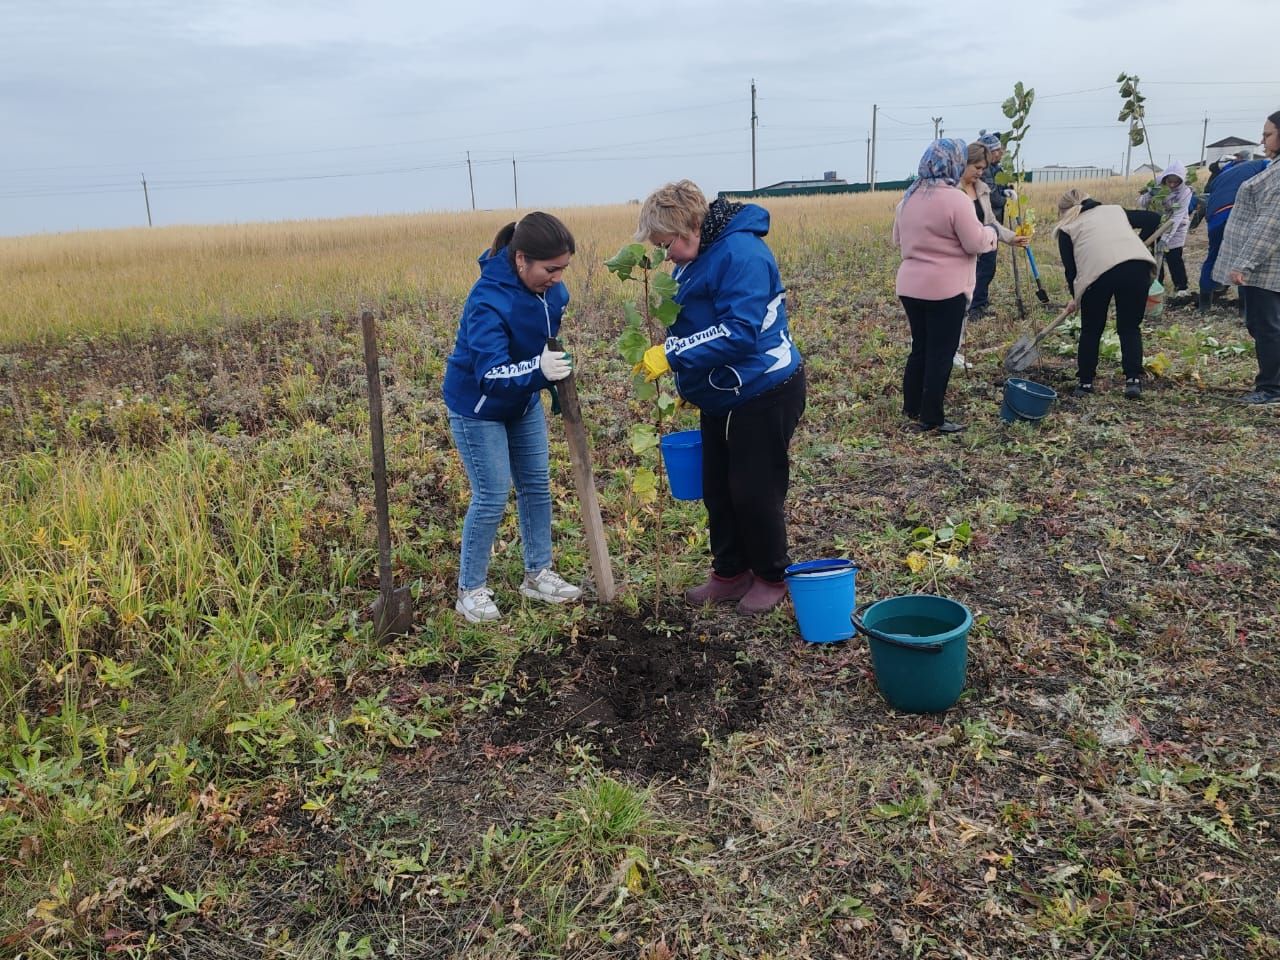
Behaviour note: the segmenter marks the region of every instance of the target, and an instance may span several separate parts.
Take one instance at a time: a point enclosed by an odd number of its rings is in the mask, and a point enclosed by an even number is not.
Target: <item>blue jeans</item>
[[[551,565],[551,503],[547,430],[542,404],[536,401],[527,413],[508,421],[490,421],[467,418],[449,411],[450,428],[470,482],[472,496],[463,525],[458,587],[469,590],[485,585],[494,539],[506,508],[509,493],[514,480],[525,571],[533,574]]]

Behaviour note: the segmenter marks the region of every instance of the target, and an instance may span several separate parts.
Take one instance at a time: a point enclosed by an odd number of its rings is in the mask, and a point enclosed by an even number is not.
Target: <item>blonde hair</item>
[[[1055,234],[1079,217],[1082,211],[1081,204],[1086,200],[1090,199],[1088,194],[1077,188],[1070,188],[1062,195],[1057,204],[1059,216],[1059,220],[1054,229]]]
[[[688,179],[669,183],[651,193],[642,206],[634,239],[641,242],[649,242],[655,235],[668,234],[687,236],[699,231],[709,211],[709,205],[704,195],[697,185]]]

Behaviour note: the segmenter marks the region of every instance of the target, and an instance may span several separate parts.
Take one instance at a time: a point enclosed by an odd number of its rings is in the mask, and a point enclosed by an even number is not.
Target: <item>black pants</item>
[[[976,283],[973,296],[968,309],[972,312],[980,312],[986,310],[989,305],[989,287],[996,273],[997,267],[997,251],[991,251],[978,256],[976,267]]]
[[[966,297],[962,294],[946,300],[927,300],[904,296],[900,298],[906,312],[913,340],[903,376],[903,413],[910,417],[918,417],[925,426],[940,426],[944,421],[944,398],[962,331],[966,308]]]
[[[1163,283],[1165,276],[1164,266],[1167,265],[1176,291],[1185,291],[1188,287],[1188,277],[1183,256],[1183,248],[1169,249],[1164,255],[1164,262],[1160,270],[1159,280]]]
[[[1247,328],[1255,343],[1258,366],[1258,374],[1255,381],[1255,390],[1273,395],[1280,394],[1280,292],[1249,286],[1241,286],[1240,292],[1245,304],[1245,320]]]
[[[1081,329],[1078,350],[1078,377],[1081,383],[1091,383],[1096,375],[1100,342],[1106,322],[1110,303],[1114,299],[1116,310],[1116,329],[1120,340],[1124,375],[1129,379],[1141,378],[1143,370],[1143,351],[1140,326],[1145,312],[1147,295],[1150,287],[1152,266],[1148,262],[1135,260],[1121,263],[1104,272],[1080,297]]]
[[[807,391],[803,365],[787,381],[722,415],[701,414],[703,500],[707,511],[714,572],[724,577],[734,577],[749,569],[760,579],[781,581],[789,562],[784,504],[789,485],[789,443],[805,408]]]

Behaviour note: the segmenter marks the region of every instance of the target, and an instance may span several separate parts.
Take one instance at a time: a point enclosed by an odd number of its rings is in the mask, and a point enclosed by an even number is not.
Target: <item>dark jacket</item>
[[[722,414],[788,379],[801,364],[801,355],[790,339],[783,286],[775,259],[763,238],[769,230],[769,213],[758,205],[746,204],[703,252],[673,273],[680,286],[675,298],[681,309],[663,345],[681,396],[709,414]]]
[[[1222,166],[1210,181],[1212,186],[1206,202],[1206,206],[1209,230],[1225,225],[1240,188],[1245,182],[1265,170],[1269,162],[1263,158],[1256,160],[1238,160]]]
[[[505,247],[496,252],[486,251],[478,260],[482,274],[469,293],[461,315],[454,350],[448,358],[442,391],[449,410],[462,416],[484,420],[509,420],[525,414],[536,400],[537,392],[550,386],[539,366],[547,338],[558,335],[562,314],[570,298],[566,286],[560,282],[541,295],[531,292],[518,278]]]
[[[997,222],[1003,224],[1005,220],[1005,213],[1007,200],[1004,194],[1005,186],[996,183],[996,175],[1002,171],[1001,165],[997,163],[988,165],[982,176],[983,180],[987,183],[991,190],[990,199],[992,210]]]

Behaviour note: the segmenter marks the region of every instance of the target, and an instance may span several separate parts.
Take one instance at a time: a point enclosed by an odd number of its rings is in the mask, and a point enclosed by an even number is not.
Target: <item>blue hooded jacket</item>
[[[709,414],[721,415],[788,379],[802,362],[800,353],[790,340],[784,291],[775,259],[763,239],[769,228],[769,213],[761,207],[747,203],[725,227],[722,233],[696,258],[673,272],[680,286],[675,298],[681,308],[663,346],[682,397]]]
[[[486,420],[509,420],[523,415],[537,402],[537,393],[550,385],[539,366],[547,338],[558,336],[562,315],[570,297],[562,281],[541,295],[531,292],[519,279],[510,262],[508,247],[494,252],[487,251],[479,257],[481,275],[469,293],[461,315],[454,350],[448,358],[443,387],[444,400],[449,410],[467,418]]]
[[[1207,212],[1208,228],[1212,230],[1224,226],[1228,219],[1240,187],[1248,180],[1265,170],[1269,162],[1264,159],[1235,161],[1221,168],[1213,179],[1212,189],[1207,200]]]

